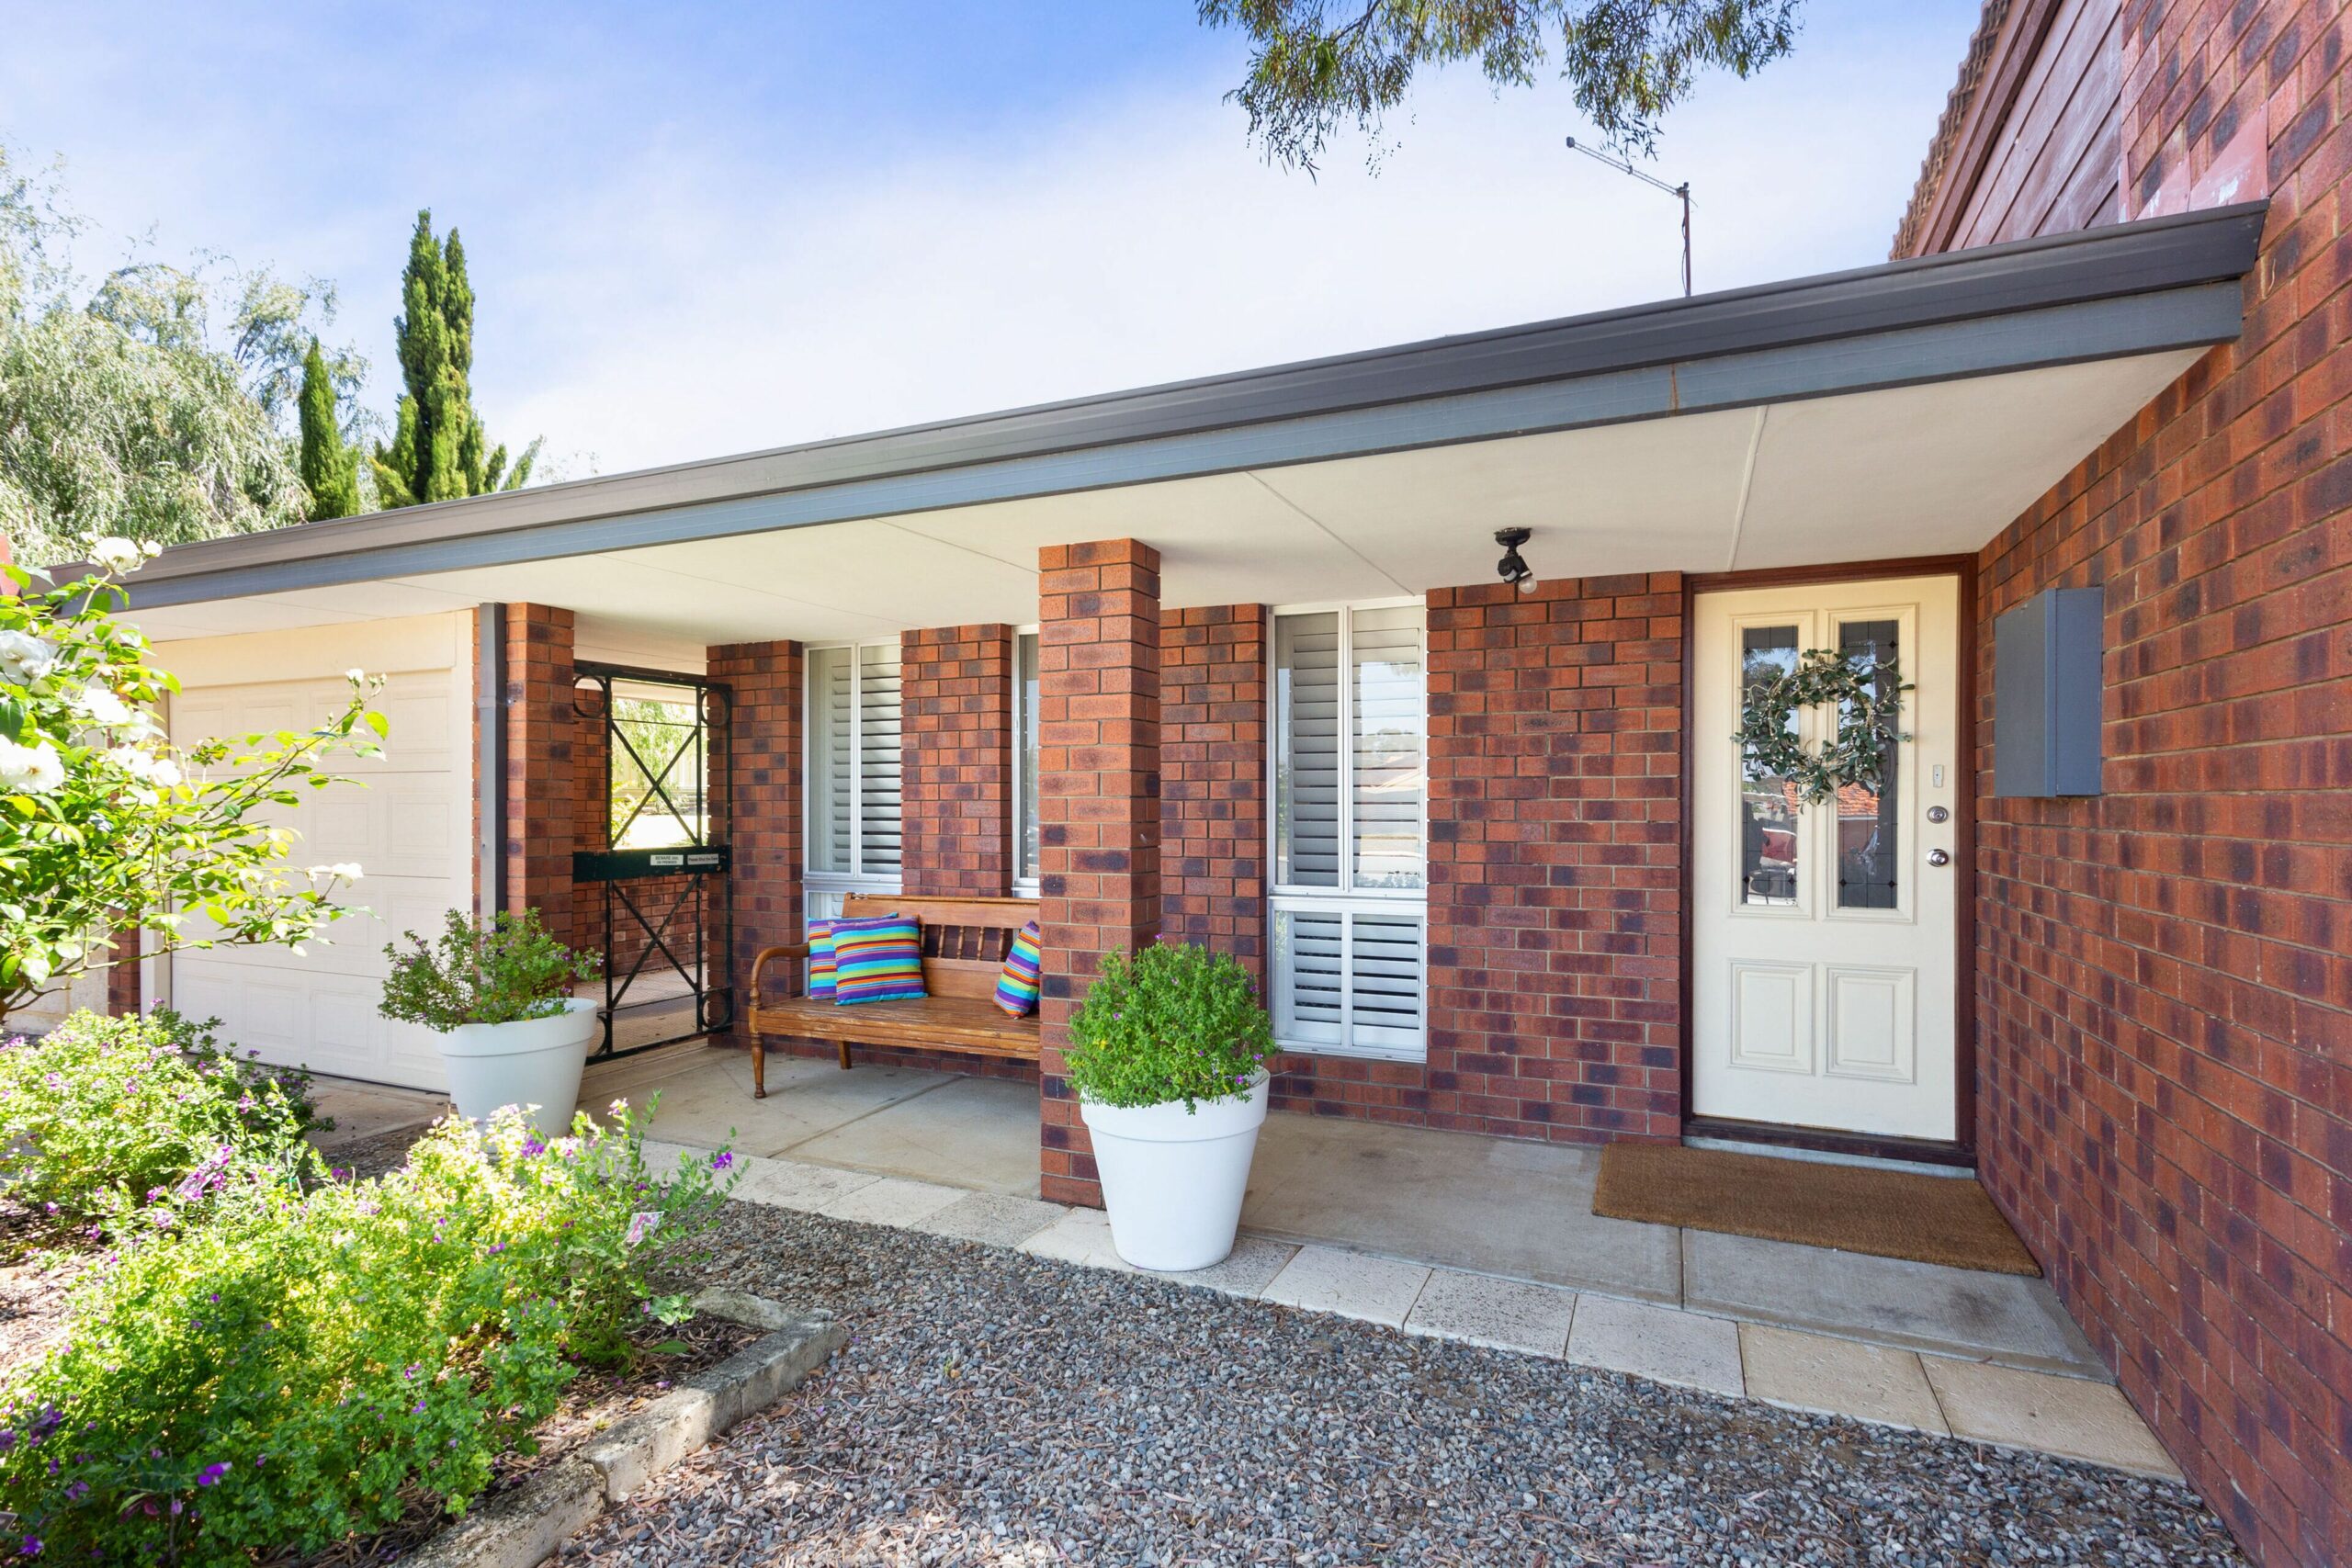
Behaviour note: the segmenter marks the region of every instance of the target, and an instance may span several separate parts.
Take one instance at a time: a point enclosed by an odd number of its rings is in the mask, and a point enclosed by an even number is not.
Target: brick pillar
[[[1682,582],[1676,573],[1542,581],[1528,594],[1498,583],[1434,591],[1429,597],[1430,789],[1429,1082],[1433,1100],[1472,1131],[1570,1141],[1678,1137],[1680,1103]]]
[[[1060,1072],[1069,1021],[1102,952],[1136,949],[1156,938],[1161,916],[1159,865],[1160,621],[1158,553],[1135,540],[1047,547],[1040,554],[1039,787],[1043,955],[1041,1098],[1041,1190],[1048,1200],[1100,1206],[1100,1187],[1079,1108]]]
[[[803,652],[799,644],[783,641],[712,647],[707,651],[707,675],[730,688],[730,704],[724,731],[730,767],[713,770],[713,786],[733,791],[725,807],[731,816],[734,931],[733,984],[736,989],[737,1043],[749,1043],[739,1024],[749,998],[752,959],[762,947],[802,940],[803,812],[802,807]]]
[[[1267,978],[1266,908],[1269,614],[1261,604],[1170,610],[1162,623],[1162,844],[1160,855],[1165,935],[1233,954],[1250,969],[1263,992]]]
[[[114,952],[124,956],[107,970],[107,1014],[115,1017],[135,1016],[141,1012],[143,1001],[141,964],[137,955],[141,950],[141,932],[135,927],[117,933]]]
[[[505,813],[506,908],[537,908],[548,931],[572,942],[571,860],[578,808],[573,616],[569,609],[513,603],[506,607],[505,693]]]
[[[1011,829],[1012,631],[1007,625],[992,624],[906,632],[901,638],[903,886],[908,895],[1003,897],[1012,885]]]

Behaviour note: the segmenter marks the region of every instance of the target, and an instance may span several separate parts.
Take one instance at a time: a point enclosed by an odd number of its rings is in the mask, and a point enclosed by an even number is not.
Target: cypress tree
[[[527,479],[539,446],[534,440],[509,469],[505,446],[486,452],[486,436],[469,395],[474,298],[468,277],[462,243],[454,229],[444,243],[434,235],[429,209],[419,212],[402,276],[402,313],[394,321],[404,389],[398,404],[393,441],[378,448],[370,459],[383,504],[390,508],[519,488]]]
[[[345,443],[336,418],[336,392],[319,344],[314,337],[305,358],[299,402],[300,435],[299,472],[311,499],[306,519],[318,520],[355,515],[361,510],[356,474],[357,451]]]

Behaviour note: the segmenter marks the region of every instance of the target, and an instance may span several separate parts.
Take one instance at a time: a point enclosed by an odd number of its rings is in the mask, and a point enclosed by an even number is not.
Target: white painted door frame
[[[1939,566],[1933,573],[1695,587],[1690,598],[1690,693],[1688,1118],[1708,1125],[1728,1120],[1837,1138],[1965,1144],[1968,1055],[1962,1035],[1966,977],[1960,940],[1968,915],[1968,635],[1964,582]],[[1896,628],[1903,677],[1918,688],[1906,694],[1892,798],[1800,805],[1773,784],[1747,777],[1736,742],[1743,660],[1838,645],[1841,627],[1868,622]],[[1826,714],[1803,715],[1800,733],[1816,740]]]

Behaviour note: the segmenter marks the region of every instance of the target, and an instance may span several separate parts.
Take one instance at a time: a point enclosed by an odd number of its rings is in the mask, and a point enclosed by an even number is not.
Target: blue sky
[[[1496,96],[1469,70],[1427,78],[1391,125],[1376,175],[1353,140],[1332,150],[1317,181],[1265,166],[1223,97],[1243,67],[1239,38],[1201,28],[1187,0],[1073,0],[1054,4],[500,5],[0,4],[0,137],[25,159],[64,155],[73,200],[96,226],[82,262],[96,268],[150,230],[165,258],[207,249],[341,286],[340,336],[377,362],[368,402],[388,412],[396,390],[389,353],[406,233],[420,205],[462,229],[479,296],[475,394],[499,438],[542,434],[569,474],[618,470],[1662,298],[1679,290],[1673,201],[1562,150],[1561,136],[1587,130],[1557,86]],[[1748,83],[1716,78],[1669,119],[1654,169],[1694,185],[1697,281],[1702,291],[1882,260],[1978,10],[1974,0],[1807,0],[1797,53]]]

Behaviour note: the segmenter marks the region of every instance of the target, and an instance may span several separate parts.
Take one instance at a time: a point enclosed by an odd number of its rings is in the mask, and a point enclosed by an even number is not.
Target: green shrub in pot
[[[569,948],[547,931],[536,908],[518,913],[500,911],[488,922],[456,908],[447,912],[443,932],[430,944],[412,931],[384,950],[392,965],[384,986],[380,1010],[384,1017],[447,1032],[467,1024],[498,1024],[551,1017],[563,1011],[571,983],[597,976],[602,965],[596,955]]]
[[[1201,1102],[1235,1099],[1245,1094],[1275,1051],[1271,1021],[1245,968],[1232,955],[1185,943],[1159,943],[1130,955],[1105,953],[1081,1003],[1069,1021],[1070,1043],[1065,1053],[1065,1073],[1084,1101],[1102,1106],[1129,1108],[1182,1101],[1189,1113]]]

